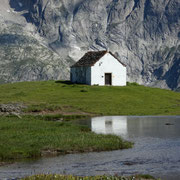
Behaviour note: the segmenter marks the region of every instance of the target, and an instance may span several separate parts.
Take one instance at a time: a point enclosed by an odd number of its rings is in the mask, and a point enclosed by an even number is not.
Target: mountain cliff
[[[107,49],[111,51],[123,61],[127,65],[128,75],[128,81],[134,81],[141,84],[163,88],[176,89],[180,87],[180,0],[89,0],[8,0],[2,0],[3,2],[0,8],[1,20],[0,33],[0,82],[7,82],[29,80],[62,79],[69,79],[69,66],[76,61],[88,50],[100,50]]]

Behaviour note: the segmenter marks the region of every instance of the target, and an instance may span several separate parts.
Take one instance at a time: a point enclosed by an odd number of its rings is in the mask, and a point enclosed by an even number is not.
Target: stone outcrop
[[[25,105],[21,104],[0,104],[0,115],[13,115],[18,117],[21,118],[21,116],[19,116],[23,113],[23,109],[27,108]]]

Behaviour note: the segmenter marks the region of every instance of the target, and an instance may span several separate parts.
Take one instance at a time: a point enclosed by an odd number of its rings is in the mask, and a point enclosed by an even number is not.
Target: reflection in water
[[[93,132],[100,134],[109,134],[124,135],[124,137],[127,133],[127,117],[125,116],[105,116],[101,117],[93,117],[91,120],[91,128]]]
[[[157,116],[158,117],[148,116],[141,117],[139,116],[102,116],[104,117],[99,117],[91,118],[91,130],[96,133],[109,134],[114,134],[122,136],[124,138],[129,139],[136,137],[140,138],[141,137],[147,137],[166,138],[175,138],[180,136],[180,117],[178,116],[171,117],[167,116],[161,116],[163,117]]]

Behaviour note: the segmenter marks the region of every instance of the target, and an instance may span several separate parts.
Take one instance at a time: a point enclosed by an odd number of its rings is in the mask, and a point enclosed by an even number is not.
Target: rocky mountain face
[[[23,81],[44,80],[51,79],[66,79],[69,75],[69,63],[64,60],[56,53],[49,47],[45,39],[39,35],[36,27],[32,24],[26,21],[24,15],[27,11],[23,10],[18,12],[13,8],[11,8],[12,4],[7,0],[1,0],[0,11],[0,83],[12,82]],[[21,7],[22,5],[19,1],[15,2]]]
[[[180,88],[180,0],[85,0],[2,0],[0,11],[0,82],[6,82],[32,80],[61,79],[69,79],[69,67],[73,62],[78,60],[83,54],[89,50],[101,50],[108,49],[121,59],[121,61],[127,65],[128,75],[128,81],[131,81],[150,86],[155,86],[174,90]]]

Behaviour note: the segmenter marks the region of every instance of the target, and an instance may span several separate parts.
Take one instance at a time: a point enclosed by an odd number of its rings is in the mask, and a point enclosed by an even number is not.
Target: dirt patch
[[[98,114],[91,113],[82,111],[77,109],[72,108],[74,107],[68,106],[63,106],[60,108],[58,108],[54,110],[45,109],[38,111],[31,111],[24,113],[27,114],[43,115],[53,115],[57,114],[66,115],[78,115],[93,116],[97,116]]]
[[[53,115],[57,114],[66,115],[79,115],[92,116],[96,116],[97,114],[90,113],[88,112],[84,112],[80,110],[74,109],[73,107],[69,106],[62,106],[61,108],[53,109],[55,110],[46,109],[46,108],[42,110],[31,111],[27,111],[25,110],[29,107],[23,104],[17,103],[10,103],[8,104],[0,104],[0,115],[14,115],[19,117],[20,119],[21,117],[21,115]]]
[[[77,111],[73,112],[74,111],[70,111],[66,112],[68,111],[59,110],[51,111],[47,110],[43,110],[43,111],[35,113],[31,112],[31,114],[46,115],[60,114],[65,115],[81,115],[94,116],[98,114],[96,114],[90,113],[81,111]]]

